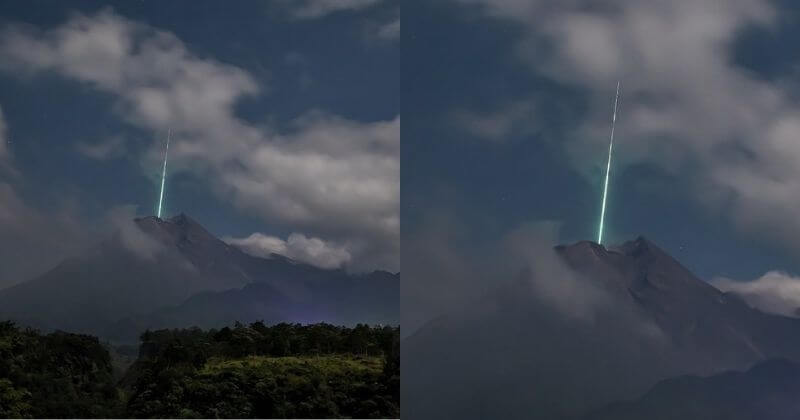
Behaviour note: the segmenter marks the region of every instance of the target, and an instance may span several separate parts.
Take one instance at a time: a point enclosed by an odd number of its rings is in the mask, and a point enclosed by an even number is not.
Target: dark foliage
[[[43,335],[34,330],[21,330],[10,322],[1,322],[0,327],[0,418],[53,418],[119,417],[122,413],[122,402],[112,377],[112,366],[108,352],[95,337],[59,332]]]
[[[353,329],[324,324],[302,325],[284,323],[269,327],[260,321],[246,326],[241,324],[216,330],[204,331],[199,329],[165,330],[142,333],[139,358],[124,380],[130,394],[127,407],[129,415],[135,417],[290,417],[341,417],[382,418],[399,416],[399,328],[358,325]]]
[[[8,322],[0,323],[0,418],[94,418],[123,417],[292,418],[339,417],[382,418],[399,416],[399,328],[359,325],[352,329],[323,324],[308,325],[280,324],[270,327],[261,322],[208,331],[198,329],[162,330],[142,333],[138,357],[118,384],[114,384],[112,357],[96,337],[59,332],[43,335],[34,330],[23,330]]]

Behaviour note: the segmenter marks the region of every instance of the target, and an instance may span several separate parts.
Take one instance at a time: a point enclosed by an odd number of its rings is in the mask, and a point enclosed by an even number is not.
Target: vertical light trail
[[[613,147],[614,132],[617,110],[618,99],[619,97],[620,82],[618,81],[615,98],[610,140],[609,145],[608,157],[604,185],[602,201],[601,213],[598,236],[598,244],[602,244],[604,225],[604,220],[606,207],[608,188],[611,163]]]
[[[164,159],[162,174],[161,186],[159,200],[157,213],[157,217],[161,219],[162,210],[162,206],[164,193],[166,172],[169,145],[171,134],[171,129],[169,129],[165,152]]]

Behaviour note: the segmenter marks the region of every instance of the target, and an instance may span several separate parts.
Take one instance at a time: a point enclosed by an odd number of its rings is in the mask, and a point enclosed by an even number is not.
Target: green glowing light
[[[598,236],[598,243],[602,244],[607,197],[611,163],[613,148],[614,132],[619,94],[620,82],[618,82],[615,98],[611,132],[607,164],[604,185],[600,220]]]
[[[166,173],[167,162],[169,146],[169,143],[171,135],[171,128],[168,132],[168,136],[165,151],[163,167],[162,173],[161,186],[159,200],[158,204],[157,217],[161,219],[162,210],[162,206],[164,194]]]

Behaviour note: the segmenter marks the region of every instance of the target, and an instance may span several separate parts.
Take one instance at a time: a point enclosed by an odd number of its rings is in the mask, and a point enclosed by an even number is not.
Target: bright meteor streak
[[[161,218],[162,210],[162,205],[164,193],[166,172],[168,154],[170,137],[171,137],[171,129],[169,129],[164,158],[164,162],[163,167],[160,193],[157,214],[157,218]]]
[[[606,205],[610,171],[613,147],[614,133],[615,124],[617,112],[617,108],[620,86],[620,82],[618,81],[615,98],[610,140],[606,172],[605,177],[602,202],[601,214],[598,237],[598,243],[602,245],[602,243]]]

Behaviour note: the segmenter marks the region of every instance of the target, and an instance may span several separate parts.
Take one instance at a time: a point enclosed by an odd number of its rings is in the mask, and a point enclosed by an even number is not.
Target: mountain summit
[[[709,375],[732,369],[742,370],[761,360],[778,357],[800,360],[800,320],[763,313],[701,280],[651,241],[641,237],[613,248],[586,241],[554,247],[555,256],[538,255],[520,281],[508,283],[468,307],[430,323],[402,342],[406,370],[403,383],[404,412],[414,418],[572,418],[614,401],[636,397],[660,380],[684,374]],[[565,268],[560,271],[537,270],[535,264],[553,265],[552,258]]]
[[[100,244],[79,257],[68,259],[41,276],[0,291],[0,317],[43,329],[57,329],[95,334],[107,339],[132,342],[145,328],[216,327],[236,321],[247,322],[262,319],[268,322],[328,322],[340,324],[371,323],[396,323],[399,318],[399,276],[381,272],[366,274],[349,274],[342,270],[326,270],[279,257],[265,259],[249,255],[217,238],[186,214],[167,219],[148,217],[138,218],[123,226]]]
[[[151,216],[134,219],[134,223],[145,233],[152,237],[160,239],[166,243],[171,243],[176,245],[190,243],[218,243],[222,242],[211,234],[202,226],[184,213],[183,213],[168,219],[161,219],[155,216]]]

